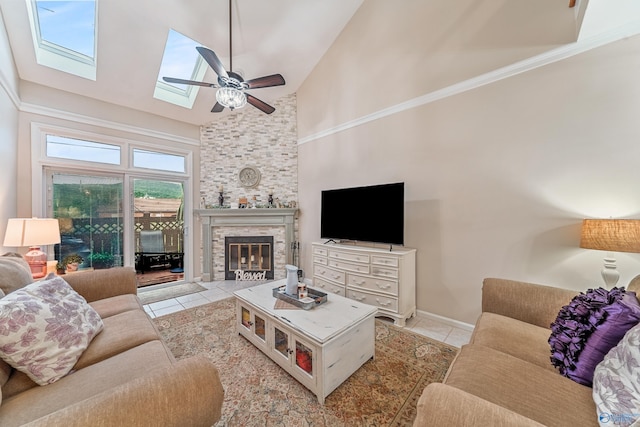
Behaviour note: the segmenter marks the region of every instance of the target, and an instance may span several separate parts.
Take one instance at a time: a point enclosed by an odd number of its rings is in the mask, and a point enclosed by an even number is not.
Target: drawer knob
[[[390,302],[389,301],[383,302],[381,302],[379,298],[376,298],[376,302],[381,306],[389,306],[390,304]]]

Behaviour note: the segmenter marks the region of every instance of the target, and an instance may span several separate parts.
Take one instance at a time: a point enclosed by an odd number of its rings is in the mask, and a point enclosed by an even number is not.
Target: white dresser
[[[378,307],[378,315],[393,318],[397,326],[404,326],[407,319],[415,315],[416,308],[415,249],[402,248],[390,251],[385,249],[351,245],[312,243],[313,263],[313,287]]]

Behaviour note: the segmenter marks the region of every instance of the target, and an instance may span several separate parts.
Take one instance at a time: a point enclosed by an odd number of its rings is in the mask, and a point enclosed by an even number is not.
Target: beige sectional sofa
[[[211,426],[220,418],[224,392],[215,366],[202,356],[176,361],[161,339],[155,326],[144,310],[136,294],[137,288],[135,271],[130,268],[116,268],[70,274],[62,276],[79,294],[83,296],[101,317],[104,327],[93,339],[73,368],[71,373],[48,385],[40,386],[19,370],[3,368],[0,372],[1,395],[0,414],[0,426],[31,425],[68,426]]]
[[[490,278],[483,281],[482,313],[476,325],[469,344],[464,345],[449,369],[444,381],[426,387],[418,403],[418,414],[413,426],[598,426],[598,416],[591,389],[559,374],[551,364],[549,338],[551,334],[550,326],[563,306],[569,303],[578,292],[571,290],[501,279]],[[638,280],[634,279],[626,290],[638,292]]]

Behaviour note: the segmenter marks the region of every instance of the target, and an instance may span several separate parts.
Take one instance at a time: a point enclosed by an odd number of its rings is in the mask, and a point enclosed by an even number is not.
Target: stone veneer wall
[[[201,208],[218,206],[219,187],[223,186],[226,207],[233,202],[237,203],[240,197],[246,197],[250,202],[255,195],[258,203],[267,205],[269,191],[273,191],[273,197],[284,203],[297,202],[298,194],[298,177],[297,110],[296,95],[292,94],[270,103],[276,109],[272,114],[268,115],[250,105],[231,113],[227,113],[218,120],[201,126],[200,183]],[[202,242],[203,245],[212,244],[213,265],[212,270],[213,280],[224,280],[224,236],[274,235],[274,279],[283,279],[286,275],[285,266],[285,227],[233,227],[215,227],[213,242]],[[239,171],[246,166],[256,167],[261,172],[261,180],[255,188],[246,188],[241,185],[238,178]],[[251,93],[260,98],[259,90]],[[297,235],[298,221],[294,225]]]
[[[213,267],[212,272],[213,276],[213,280],[225,280],[225,270],[224,266],[225,258],[225,236],[274,236],[274,280],[282,279],[286,277],[285,262],[285,255],[286,251],[285,244],[285,228],[282,226],[257,226],[253,227],[235,226],[220,226],[214,228],[212,247]]]
[[[206,205],[218,206],[219,186],[224,187],[225,205],[235,202],[241,197],[246,197],[250,201],[255,195],[259,204],[267,204],[269,191],[274,191],[274,198],[278,198],[280,202],[297,202],[298,194],[298,160],[296,102],[296,94],[281,98],[270,104],[277,108],[270,116],[248,104],[243,108],[201,127],[201,180],[200,184],[201,208],[203,199]],[[247,165],[255,167],[261,172],[261,180],[255,188],[245,188],[239,183],[238,172]],[[259,91],[255,91],[254,95],[259,97]]]

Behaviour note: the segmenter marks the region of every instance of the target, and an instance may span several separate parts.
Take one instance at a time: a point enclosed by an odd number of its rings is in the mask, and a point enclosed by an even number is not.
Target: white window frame
[[[40,32],[37,11],[33,10],[36,7],[35,0],[26,0],[27,9],[37,63],[41,65],[56,69],[60,71],[95,81],[97,72],[97,48],[98,26],[98,0],[95,0],[94,46],[94,54],[93,58],[52,43],[42,39]]]
[[[129,225],[125,228],[123,237],[125,244],[123,250],[125,258],[125,265],[130,266],[133,259],[133,198],[132,187],[133,179],[143,179],[177,181],[184,184],[184,212],[193,212],[193,152],[189,149],[180,149],[160,143],[150,143],[133,140],[42,123],[31,122],[32,215],[36,217],[46,217],[51,210],[52,206],[47,206],[49,189],[47,175],[52,172],[113,176],[122,176],[125,187],[123,197],[123,211],[125,215],[125,222]],[[46,138],[47,134],[121,146],[121,165],[115,165],[48,157],[46,153]],[[133,167],[133,148],[170,154],[185,157],[185,173]],[[190,231],[192,227],[192,215],[184,215],[184,236],[185,282],[193,279],[194,255],[192,251],[192,239]]]

